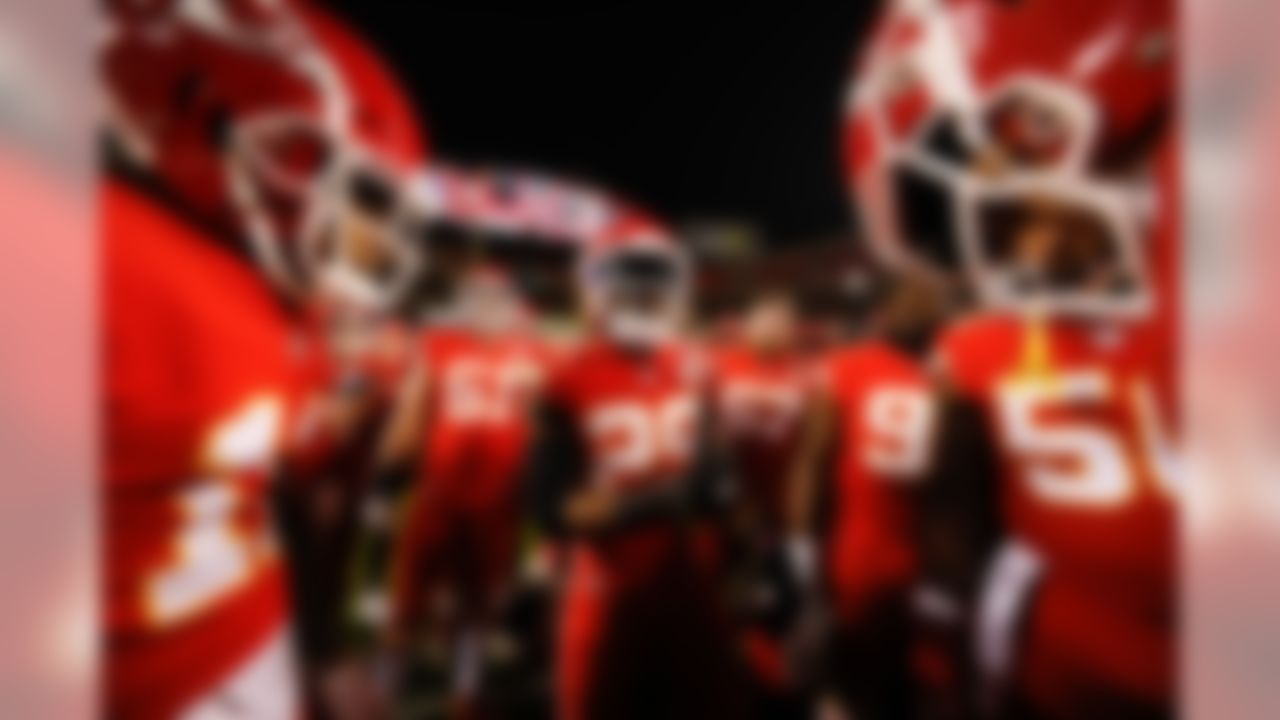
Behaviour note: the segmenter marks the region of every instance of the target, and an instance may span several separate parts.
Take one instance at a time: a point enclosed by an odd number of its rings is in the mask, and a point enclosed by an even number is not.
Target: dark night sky
[[[703,218],[744,218],[757,224],[774,241],[794,241],[847,229],[850,221],[838,170],[838,111],[853,48],[875,7],[874,1],[830,3],[823,8],[747,9],[698,14],[659,11],[634,2],[591,11],[449,9],[443,3],[366,1],[342,2],[338,10],[374,39],[403,77],[421,106],[438,156],[470,162],[498,161],[567,174],[600,183],[675,221]]]

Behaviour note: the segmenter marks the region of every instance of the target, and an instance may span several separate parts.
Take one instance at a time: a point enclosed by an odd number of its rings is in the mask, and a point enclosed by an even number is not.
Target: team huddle
[[[1175,714],[1177,455],[1177,177],[1173,7],[1162,0],[890,1],[858,55],[843,113],[844,167],[864,238],[877,260],[861,315],[818,334],[798,287],[759,287],[728,314],[707,314],[698,256],[670,225],[633,202],[556,181],[453,169],[433,156],[405,91],[369,44],[324,9],[305,2],[110,2],[99,65],[107,108],[101,206],[103,274],[103,713],[112,718],[871,718],[1163,718]],[[517,251],[514,237],[550,252],[550,276]],[[571,300],[529,280],[557,276]]]

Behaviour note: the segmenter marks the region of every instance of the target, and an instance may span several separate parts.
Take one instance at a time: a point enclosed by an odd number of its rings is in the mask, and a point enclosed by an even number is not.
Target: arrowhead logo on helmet
[[[982,303],[1001,308],[1094,317],[1143,318],[1153,311],[1152,242],[1149,159],[1168,121],[1174,74],[1166,43],[1156,41],[1170,36],[1173,3],[1157,0],[1009,3],[986,0],[918,1],[893,4],[861,58],[845,108],[845,166],[870,245],[886,262],[964,274]]]
[[[158,183],[188,211],[246,248],[279,290],[298,300],[317,292],[360,305],[389,307],[406,287],[422,261],[415,246],[399,235],[412,208],[403,191],[409,172],[425,160],[421,127],[391,76],[370,49],[318,9],[273,5],[270,13],[245,12],[241,2],[172,2],[143,15],[116,12],[101,55],[111,114],[110,130],[132,165]]]

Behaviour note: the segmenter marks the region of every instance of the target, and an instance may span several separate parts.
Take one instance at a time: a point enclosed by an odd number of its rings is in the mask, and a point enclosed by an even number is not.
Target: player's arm
[[[422,439],[426,435],[427,413],[427,396],[429,389],[429,373],[425,363],[417,363],[407,374],[398,391],[389,416],[379,437],[375,453],[371,481],[361,509],[361,524],[364,529],[389,531],[394,527],[412,484],[413,475],[422,450]]]
[[[308,396],[300,409],[298,420],[286,451],[283,465],[284,477],[291,481],[304,484],[327,477],[324,470],[332,466],[335,458],[346,448],[377,405],[376,395],[368,378],[356,369],[348,369],[330,377],[316,378],[316,391]],[[335,478],[339,483],[345,479]]]
[[[693,457],[685,482],[680,485],[686,492],[682,500],[683,506],[695,515],[701,517],[721,516],[729,511],[740,496],[738,474],[731,459],[726,436],[721,430],[722,419],[714,412],[703,412],[695,435]],[[712,396],[708,394],[704,399],[704,407],[713,408]]]
[[[789,563],[797,578],[807,582],[816,575],[817,565],[815,542],[818,503],[824,480],[829,469],[837,428],[838,409],[835,398],[829,390],[824,389],[814,393],[802,424],[800,438],[787,482],[786,493],[786,517],[788,536],[787,551]]]
[[[543,403],[537,414],[536,430],[532,453],[526,465],[526,485],[530,490],[536,514],[544,530],[554,536],[606,534],[654,520],[690,514],[713,514],[725,509],[732,496],[731,476],[708,421],[702,423],[696,437],[693,459],[684,477],[646,489],[621,492],[610,486],[586,482],[586,452],[572,416],[552,401]]]
[[[955,391],[942,380],[936,390],[939,414],[931,462],[921,485],[920,502],[919,543],[923,576],[938,597],[946,596],[963,608],[969,606],[984,568],[1000,532],[997,465],[994,442],[981,407],[969,398]]]
[[[377,447],[376,461],[379,467],[388,467],[410,463],[417,457],[426,423],[427,405],[426,400],[429,382],[429,373],[425,362],[418,362],[410,369],[398,391],[392,410]]]
[[[592,508],[587,500],[577,499],[585,483],[586,463],[586,449],[571,412],[553,397],[546,397],[537,403],[533,412],[533,437],[524,466],[522,483],[537,522],[547,536],[561,538],[607,519],[606,499],[602,497],[593,501],[602,507]]]
[[[397,532],[412,486],[426,421],[426,401],[429,380],[426,367],[418,363],[409,371],[399,389],[389,417],[380,437],[368,488],[361,502],[357,543],[352,566],[352,590],[350,618],[353,632],[357,637],[385,630],[392,614],[391,599],[387,592]]]
[[[624,495],[611,486],[588,482],[587,449],[570,411],[551,397],[540,403],[535,413],[535,433],[525,471],[524,485],[528,491],[537,521],[547,536],[559,538],[605,534],[658,515],[670,513],[673,508],[683,503],[683,492],[676,488],[679,483],[646,493],[629,492]]]
[[[980,405],[944,385],[937,389],[938,411],[932,461],[920,487],[916,543],[919,555],[919,572],[913,594],[914,615],[924,641],[922,649],[947,666],[954,681],[934,689],[959,708],[968,707],[976,700],[971,690],[976,675],[973,624],[981,581],[1000,530],[997,489],[998,475],[993,440]]]

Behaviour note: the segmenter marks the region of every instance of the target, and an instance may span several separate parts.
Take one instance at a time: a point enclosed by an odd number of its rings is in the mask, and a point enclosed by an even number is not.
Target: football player
[[[716,422],[725,443],[728,459],[741,485],[732,523],[731,566],[739,571],[741,613],[745,622],[743,644],[761,694],[759,701],[765,716],[793,717],[804,697],[782,642],[798,617],[799,596],[788,582],[783,550],[787,485],[813,388],[811,359],[799,347],[797,310],[791,297],[779,291],[768,291],[755,298],[744,314],[740,337],[716,353],[714,387]]]
[[[366,98],[349,91],[350,68],[328,53],[313,31],[285,6],[209,4],[156,3],[135,14],[133,6],[114,7],[101,65],[110,106],[111,172],[103,187],[105,458],[103,503],[105,714],[115,717],[298,717],[298,693],[288,637],[288,599],[268,501],[268,481],[278,463],[301,385],[297,337],[299,310],[316,287],[344,284],[349,269],[336,265],[355,247],[368,257],[393,248],[384,229],[395,208],[369,206],[355,189],[375,176],[395,186],[393,165],[416,151],[412,131],[395,139],[359,128]]]
[[[403,652],[425,633],[429,646],[453,645],[453,704],[458,710],[476,703],[486,649],[499,647],[497,622],[513,582],[519,543],[520,475],[527,452],[531,408],[547,374],[552,355],[534,334],[523,300],[512,280],[497,268],[482,265],[465,272],[447,318],[423,334],[414,372],[405,384],[379,454],[381,486],[389,484],[384,475],[417,471],[407,509],[395,523],[397,529],[392,561],[388,644],[393,652]]]
[[[527,480],[542,527],[560,544],[566,566],[561,592],[554,663],[556,715],[564,719],[650,717],[739,717],[745,698],[737,684],[731,634],[715,590],[714,539],[704,517],[723,497],[723,478],[709,432],[704,362],[685,345],[681,328],[689,304],[690,262],[677,245],[651,223],[628,218],[583,254],[580,267],[581,293],[590,327],[589,337],[552,375],[539,412]]]
[[[356,131],[371,152],[345,183],[335,183],[328,203],[331,229],[311,253],[316,267],[303,323],[310,344],[309,391],[300,409],[287,460],[286,482],[277,486],[293,576],[297,622],[310,702],[344,716],[365,714],[339,709],[361,704],[372,689],[355,655],[346,623],[350,557],[356,546],[360,499],[367,491],[379,437],[391,412],[397,390],[410,365],[413,342],[409,328],[394,313],[422,268],[415,235],[430,213],[402,186],[426,156],[422,126],[396,77],[367,42],[323,10],[311,5],[300,7],[299,16],[353,89],[347,101],[356,105]]]
[[[970,617],[981,712],[1027,717],[1100,718],[1170,717],[1173,711],[1175,628],[1174,539],[1177,469],[1166,431],[1176,417],[1174,375],[1176,166],[1171,163],[1175,27],[1172,3],[1158,1],[1047,3],[957,2],[901,4],[893,7],[874,36],[850,97],[846,124],[851,175],[870,237],[886,258],[962,275],[983,312],[961,320],[945,331],[935,350],[943,401],[938,450],[924,488],[932,496],[928,532],[950,537],[922,545],[934,616]],[[1000,523],[990,544],[982,516],[994,509]],[[994,497],[980,487],[994,478]]]
[[[921,275],[884,279],[883,297],[872,317],[869,337],[837,349],[825,358],[791,478],[790,559],[802,582],[813,584],[804,574],[820,575],[828,598],[832,628],[825,680],[852,716],[872,718],[912,717],[914,689],[909,654],[913,644],[910,599],[916,581],[918,529],[916,519],[917,489],[931,459],[935,408],[922,360],[932,334],[940,322],[944,306],[941,288]],[[829,509],[818,518],[819,497]]]
[[[812,375],[807,357],[800,351],[797,334],[797,310],[789,296],[777,292],[764,294],[755,300],[745,314],[741,340],[719,351],[715,358],[716,409],[722,432],[726,437],[732,462],[739,475],[743,497],[762,536],[777,538],[782,534],[785,502],[785,481],[792,465],[793,455],[810,393]]]

